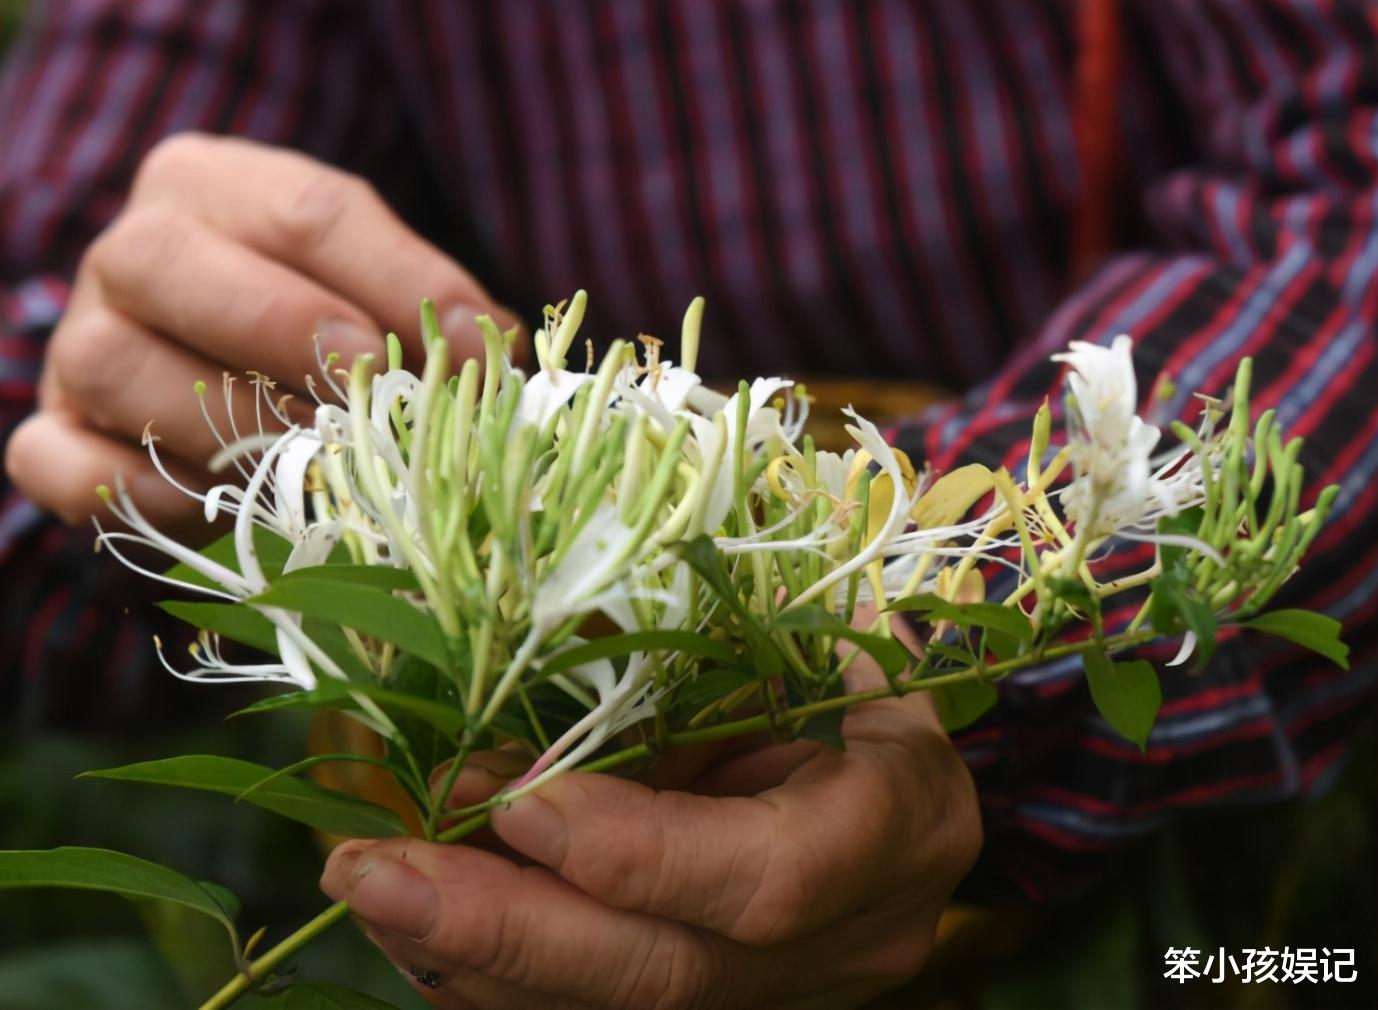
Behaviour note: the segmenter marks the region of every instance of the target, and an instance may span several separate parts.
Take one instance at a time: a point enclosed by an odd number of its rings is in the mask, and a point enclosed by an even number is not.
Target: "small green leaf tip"
[[[431,299],[427,298],[422,301],[420,313],[421,321],[421,331],[424,343],[429,344],[444,338],[435,305]]]
[[[697,296],[691,302],[685,314],[682,324],[681,334],[680,361],[681,367],[689,371],[696,370],[701,338],[701,332],[705,303],[703,296]]]

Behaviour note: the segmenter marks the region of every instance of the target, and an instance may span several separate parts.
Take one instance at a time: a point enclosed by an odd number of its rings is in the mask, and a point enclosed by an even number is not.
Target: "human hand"
[[[365,181],[296,153],[235,139],[181,133],[162,142],[143,160],[124,210],[86,252],[74,282],[68,307],[51,340],[40,382],[38,411],[15,430],[6,451],[6,470],[25,494],[70,522],[80,522],[99,509],[94,489],[121,471],[138,506],[154,521],[175,521],[197,511],[197,506],[157,475],[137,441],[151,420],[168,468],[191,485],[205,484],[207,460],[219,449],[192,392],[194,381],[203,379],[214,394],[205,398],[223,429],[227,414],[218,394],[223,373],[263,372],[279,383],[277,394],[303,388],[306,375],[319,373],[311,335],[319,333],[323,352],[338,351],[345,364],[360,352],[384,353],[383,332],[396,331],[410,352],[419,355],[418,309],[423,297],[434,299],[456,356],[473,357],[482,347],[474,316],[490,312],[504,329],[513,322],[470,275],[400,221]],[[240,431],[256,431],[252,389],[240,381],[233,392],[233,412]],[[310,417],[304,403],[296,408],[298,420]]]
[[[330,897],[347,900],[373,940],[435,1006],[450,1010],[532,1008],[842,1010],[894,987],[919,970],[931,947],[938,915],[980,848],[980,821],[970,776],[942,730],[927,698],[916,694],[855,707],[844,719],[845,751],[805,741],[721,754],[680,790],[662,790],[604,775],[569,773],[491,816],[496,839],[522,860],[473,847],[434,845],[414,839],[345,843],[332,854],[321,882]],[[484,756],[497,775],[470,766],[461,778],[462,803],[493,791],[520,768],[493,764],[501,755]],[[852,689],[879,675],[859,662]]]

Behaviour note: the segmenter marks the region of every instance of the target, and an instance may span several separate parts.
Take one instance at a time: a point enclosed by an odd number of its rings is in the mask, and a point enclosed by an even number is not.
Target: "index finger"
[[[181,133],[164,141],[147,157],[135,185],[132,200],[154,202],[170,199],[224,234],[308,276],[351,301],[387,329],[397,332],[412,353],[420,352],[418,310],[423,298],[433,299],[456,354],[467,357],[481,354],[482,344],[473,321],[475,314],[493,313],[501,326],[513,321],[467,271],[408,227],[364,180],[300,154],[236,138]]]
[[[875,899],[881,891],[904,881],[891,867],[910,863],[923,829],[907,775],[897,784],[886,774],[911,757],[889,750],[867,756],[824,754],[804,763],[784,785],[755,797],[708,797],[679,792],[658,792],[640,784],[604,775],[570,772],[491,815],[492,830],[510,847],[551,868],[567,881],[608,905],[702,927],[749,945],[772,944],[802,936]]]

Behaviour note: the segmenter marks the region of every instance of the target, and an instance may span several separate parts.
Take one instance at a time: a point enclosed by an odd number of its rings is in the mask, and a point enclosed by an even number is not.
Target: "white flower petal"
[[[1197,642],[1197,637],[1195,632],[1189,630],[1185,633],[1180,649],[1172,660],[1168,661],[1165,665],[1171,667],[1179,666],[1187,662],[1194,652]]]
[[[525,382],[516,414],[517,425],[524,427],[534,427],[538,430],[544,430],[556,413],[569,402],[581,387],[594,379],[593,375],[573,372],[561,369],[542,369]]]

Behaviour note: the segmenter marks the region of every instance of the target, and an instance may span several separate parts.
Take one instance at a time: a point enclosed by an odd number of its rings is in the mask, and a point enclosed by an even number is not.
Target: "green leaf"
[[[550,676],[599,659],[628,655],[632,653],[662,650],[705,658],[712,658],[724,663],[732,663],[737,657],[731,647],[706,635],[683,630],[648,630],[612,635],[592,640],[562,651],[544,661],[540,668],[541,676]]]
[[[457,752],[455,742],[465,727],[463,707],[455,684],[432,665],[412,656],[404,656],[394,665],[389,682],[390,687],[387,710],[392,716],[403,741],[424,775]],[[400,778],[410,767],[402,755],[391,753],[397,742],[389,740],[389,760],[395,763]],[[424,790],[418,801],[426,802]]]
[[[201,884],[169,868],[120,852],[95,848],[63,847],[50,850],[0,851],[0,889],[53,887],[111,892],[135,900],[153,899],[173,902],[204,914],[224,925],[237,949],[237,939],[231,914],[226,907],[223,889],[217,887],[214,893]]]
[[[1298,609],[1284,609],[1265,613],[1244,622],[1243,626],[1289,640],[1329,659],[1345,670],[1349,670],[1349,648],[1340,637],[1342,626],[1340,622],[1326,615]]]
[[[274,585],[304,580],[320,579],[369,586],[390,591],[394,590],[417,591],[421,588],[413,571],[384,565],[324,564],[293,569],[276,577],[273,581]]]
[[[1048,587],[1059,600],[1081,612],[1091,615],[1095,623],[1099,625],[1100,604],[1098,598],[1092,594],[1084,582],[1077,578],[1062,576],[1055,576],[1048,579]]]
[[[838,708],[809,717],[797,731],[798,738],[812,740],[840,750],[845,750],[845,740],[842,729],[846,712],[845,708]]]
[[[265,698],[233,713],[231,717],[294,709],[356,711],[360,707],[351,695],[359,695],[369,698],[387,713],[414,717],[425,721],[450,738],[457,739],[467,725],[464,714],[457,704],[447,704],[363,683],[326,681],[309,691],[294,691]]]
[[[1204,510],[1199,507],[1194,507],[1170,516],[1164,516],[1159,519],[1157,531],[1161,534],[1196,537],[1199,533],[1204,516]],[[1159,544],[1158,550],[1164,572],[1174,571],[1187,557],[1188,551],[1185,547],[1168,544]]]
[[[888,612],[903,612],[928,611],[928,622],[944,620],[960,626],[974,626],[995,629],[1027,642],[1033,639],[1033,628],[1027,616],[1017,607],[985,602],[966,603],[962,604],[947,601],[934,594],[926,593],[899,599],[886,608]]]
[[[395,813],[377,805],[294,778],[278,778],[245,795],[246,802],[329,833],[353,837],[382,838],[408,834],[405,825]],[[83,777],[142,782],[205,790],[237,797],[256,784],[273,775],[273,769],[246,761],[212,755],[188,755],[84,773]]]
[[[1084,667],[1093,700],[1099,712],[1116,732],[1137,745],[1143,751],[1161,705],[1161,689],[1157,672],[1151,664],[1145,661],[1112,662],[1101,649],[1093,649],[1082,654]]]
[[[253,603],[273,606],[334,622],[396,645],[403,651],[419,657],[443,669],[449,669],[449,658],[443,634],[435,619],[405,600],[370,586],[321,578],[302,578],[276,581],[264,593],[250,599]]]
[[[998,662],[1004,662],[1015,658],[1019,655],[1020,647],[1020,642],[1017,638],[997,629],[987,629],[984,641],[985,648],[993,654]]]
[[[892,677],[904,671],[914,658],[897,639],[855,629],[824,608],[812,605],[805,605],[784,610],[775,620],[774,627],[779,630],[827,635],[852,642],[873,657],[886,675]]]
[[[936,687],[930,691],[944,728],[950,732],[964,728],[975,722],[996,704],[998,692],[992,684],[980,679],[974,679]]]
[[[279,654],[275,628],[267,618],[247,604],[191,602],[173,600],[159,603],[159,607],[174,617],[191,625],[274,656]],[[372,680],[372,674],[347,641],[339,627],[316,618],[307,617],[303,622],[303,632],[323,650],[352,680]]]
[[[935,593],[922,593],[896,599],[885,609],[890,612],[909,612],[927,610],[940,610],[950,605],[951,601],[945,599]]]
[[[764,676],[777,676],[784,670],[785,660],[779,649],[771,639],[758,619],[745,604],[726,566],[721,553],[711,537],[702,534],[681,546],[681,557],[699,575],[718,598],[739,620],[743,634],[749,644],[753,659]]]
[[[229,718],[285,710],[325,710],[356,711],[359,707],[356,701],[334,681],[328,681],[309,691],[291,690],[285,693],[269,696],[231,713]]]
[[[216,900],[231,921],[238,917],[242,904],[238,896],[224,886],[208,881],[198,881],[199,886],[208,892],[212,898]]]
[[[344,630],[336,623],[316,617],[304,616],[302,622],[302,630],[306,637],[318,645],[325,654],[330,657],[352,683],[376,684],[376,676],[348,640]],[[320,670],[320,679],[333,679],[330,674]]]
[[[292,544],[277,534],[256,525],[253,530],[253,539],[256,555],[265,575],[271,579],[280,573],[291,552]],[[232,530],[200,550],[202,556],[240,574],[235,547],[235,537]],[[185,564],[178,563],[163,573],[168,577],[176,580],[210,588],[222,588]]]
[[[238,642],[269,654],[277,654],[276,630],[268,619],[250,607],[237,603],[216,603],[175,601],[163,601],[157,605],[172,616],[199,629],[214,633],[232,641]]]
[[[979,661],[976,655],[966,648],[936,641],[932,641],[924,644],[925,653],[934,655],[957,664],[961,667],[976,667],[980,665]]]
[[[140,901],[135,904],[147,936],[181,984],[184,994],[217,992],[227,977],[236,972],[240,960],[232,946],[224,944],[222,926],[211,918],[180,904],[164,901]],[[227,891],[201,881],[201,886],[225,903]],[[186,1006],[187,996],[164,1005]],[[238,906],[238,899],[231,899],[231,906]],[[93,1002],[89,1005],[104,1007],[103,1003]],[[65,1002],[61,1005],[88,1005]]]
[[[809,716],[803,722],[793,721],[793,732],[797,738],[813,740],[841,750],[845,750],[845,739],[842,729],[846,713],[846,708],[835,708]],[[781,715],[783,725],[790,725],[788,718],[790,712],[815,702],[820,702],[841,696],[845,688],[841,676],[832,670],[822,685],[800,685],[792,678],[785,679],[785,690],[787,707]]]
[[[1207,603],[1196,596],[1179,567],[1165,572],[1155,580],[1149,601],[1150,618],[1155,629],[1165,635],[1176,635],[1185,630],[1191,630],[1197,636],[1197,653],[1203,663],[1209,661],[1216,649],[1216,621]]]
[[[328,983],[303,981],[295,982],[280,992],[257,1004],[268,1010],[348,1010],[399,1010],[395,1005],[375,998],[366,994]]]
[[[719,600],[740,616],[751,618],[727,569],[720,551],[711,537],[703,534],[682,545],[681,554],[684,561],[707,583]]]
[[[354,763],[367,764],[391,770],[389,765],[382,759],[368,755],[351,753],[325,753],[313,755],[276,770],[266,777],[254,783],[235,796],[236,801],[242,801],[261,788],[283,777],[293,776],[321,764],[340,763]]]
[[[677,688],[673,694],[675,708],[694,713],[761,679],[756,671],[739,667],[721,667],[700,672]]]

